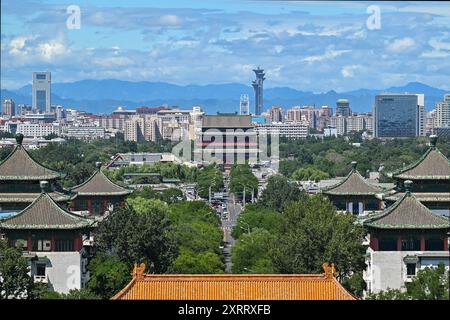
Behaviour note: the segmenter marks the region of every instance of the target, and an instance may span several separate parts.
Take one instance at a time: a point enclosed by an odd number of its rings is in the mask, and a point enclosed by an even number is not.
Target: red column
[[[401,236],[398,236],[397,241],[397,251],[402,251],[402,240]]]
[[[420,249],[421,251],[425,251],[425,238],[422,234],[420,240]]]
[[[28,234],[27,247],[27,251],[32,251],[32,239],[31,234]]]
[[[51,249],[52,253],[54,251],[56,251],[56,246],[54,233],[52,231],[51,240]]]
[[[375,251],[378,251],[379,250],[378,243],[378,238],[376,236],[370,235],[370,248]]]
[[[448,237],[444,237],[443,239],[444,243],[444,251],[449,251],[449,239]]]
[[[92,214],[92,200],[90,199],[86,202],[88,202],[88,208],[89,214]]]
[[[80,234],[76,236],[74,240],[74,245],[75,251],[80,251],[82,248],[82,237]]]
[[[106,199],[104,200],[103,201],[103,208],[102,213],[103,215],[106,211],[108,206],[108,200]]]

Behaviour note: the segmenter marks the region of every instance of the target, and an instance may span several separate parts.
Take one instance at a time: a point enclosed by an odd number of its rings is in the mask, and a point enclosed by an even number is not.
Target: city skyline
[[[69,29],[66,24],[68,18],[67,7],[72,4],[66,1],[47,1],[41,4],[34,1],[19,2],[2,1],[2,75],[2,89],[14,89],[31,82],[29,75],[32,71],[51,71],[55,73],[54,83],[69,82],[86,79],[122,79],[130,81],[159,81],[180,84],[213,84],[234,82],[248,84],[252,81],[252,69],[259,65],[267,71],[267,88],[284,86],[317,92],[332,90],[341,91],[364,88],[374,88],[394,86],[416,81],[448,90],[447,76],[450,71],[450,63],[446,57],[450,56],[450,9],[443,3],[340,2],[218,1],[203,3],[192,1],[173,1],[169,4],[135,1],[132,5],[119,1],[113,9],[104,1],[79,1],[75,4],[80,8],[80,29]],[[368,21],[373,13],[376,5],[380,10],[380,26],[371,28]]]

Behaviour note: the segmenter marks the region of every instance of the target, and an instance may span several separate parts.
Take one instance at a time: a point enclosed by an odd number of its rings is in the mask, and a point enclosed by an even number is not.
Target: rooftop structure
[[[427,267],[436,266],[441,263],[449,269],[449,242],[448,233],[450,229],[450,222],[448,218],[436,215],[419,201],[411,191],[413,182],[408,179],[405,183],[405,194],[391,206],[380,213],[372,216],[363,221],[363,225],[368,229],[370,245],[368,249],[367,262],[368,267],[364,275],[369,292],[378,292],[382,290],[403,288],[405,282],[415,276],[417,270]]]
[[[406,180],[412,180],[414,183],[412,191],[419,200],[436,214],[443,215],[450,217],[450,161],[436,146],[437,140],[437,136],[430,136],[430,147],[419,160],[411,164],[388,175],[396,181],[396,188],[387,194],[384,199],[389,203],[393,203],[404,195],[405,189],[404,184]]]
[[[35,199],[37,198],[40,192],[39,181],[46,180],[50,183],[49,191],[55,201],[62,202],[70,200],[70,196],[64,193],[62,189],[57,185],[57,180],[65,176],[63,174],[55,171],[42,165],[35,161],[22,145],[23,139],[23,135],[18,134],[16,137],[16,145],[12,152],[0,163],[0,209],[4,211],[17,211],[23,209]]]
[[[116,300],[244,300],[356,300],[356,298],[346,291],[336,279],[334,265],[323,264],[324,274],[260,274],[238,275],[232,274],[198,275],[170,275],[144,274],[145,264],[135,265],[131,282],[122,290],[111,299]]]
[[[70,189],[76,196],[72,202],[71,209],[73,211],[85,211],[89,214],[103,215],[108,211],[112,211],[115,206],[122,206],[126,196],[130,194],[132,191],[116,184],[109,179],[101,170],[101,164],[97,163],[98,168],[90,178],[81,184]]]
[[[381,200],[377,198],[377,195],[383,193],[382,189],[367,182],[361,174],[356,170],[357,162],[353,161],[352,164],[352,169],[348,175],[343,180],[336,184],[323,189],[322,193],[329,197],[338,210],[343,210],[357,214],[362,214],[366,211],[373,211],[380,210],[382,206]]]

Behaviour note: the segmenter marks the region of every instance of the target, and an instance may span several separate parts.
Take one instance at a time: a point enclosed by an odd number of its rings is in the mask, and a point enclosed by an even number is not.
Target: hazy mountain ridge
[[[250,98],[251,110],[253,109],[253,87],[235,83],[200,85],[188,85],[184,86],[162,82],[133,82],[110,79],[106,80],[85,80],[69,83],[52,83],[52,104],[58,104],[95,113],[109,113],[118,106],[133,108],[140,106],[156,106],[164,104],[189,108],[195,105],[200,105],[209,113],[238,111],[240,94],[248,94]],[[274,105],[280,105],[285,108],[295,105],[314,105],[318,107],[325,105],[335,107],[335,103],[338,98],[349,98],[351,108],[357,112],[371,111],[375,95],[383,92],[404,93],[402,92],[425,93],[426,110],[432,110],[435,106],[436,102],[441,101],[447,91],[429,86],[418,82],[411,82],[404,86],[381,89],[361,89],[338,93],[333,90],[323,93],[317,93],[302,91],[287,87],[265,88],[264,93],[265,110]],[[31,85],[27,85],[17,90],[1,90],[1,99],[11,98],[18,104],[24,103],[31,104]]]

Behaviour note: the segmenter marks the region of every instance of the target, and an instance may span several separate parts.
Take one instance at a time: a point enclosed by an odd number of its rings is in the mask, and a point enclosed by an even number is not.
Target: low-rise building
[[[279,137],[290,139],[298,139],[307,138],[309,131],[309,122],[303,123],[260,123],[255,126],[255,130],[259,136],[260,134],[273,135],[279,135]]]

